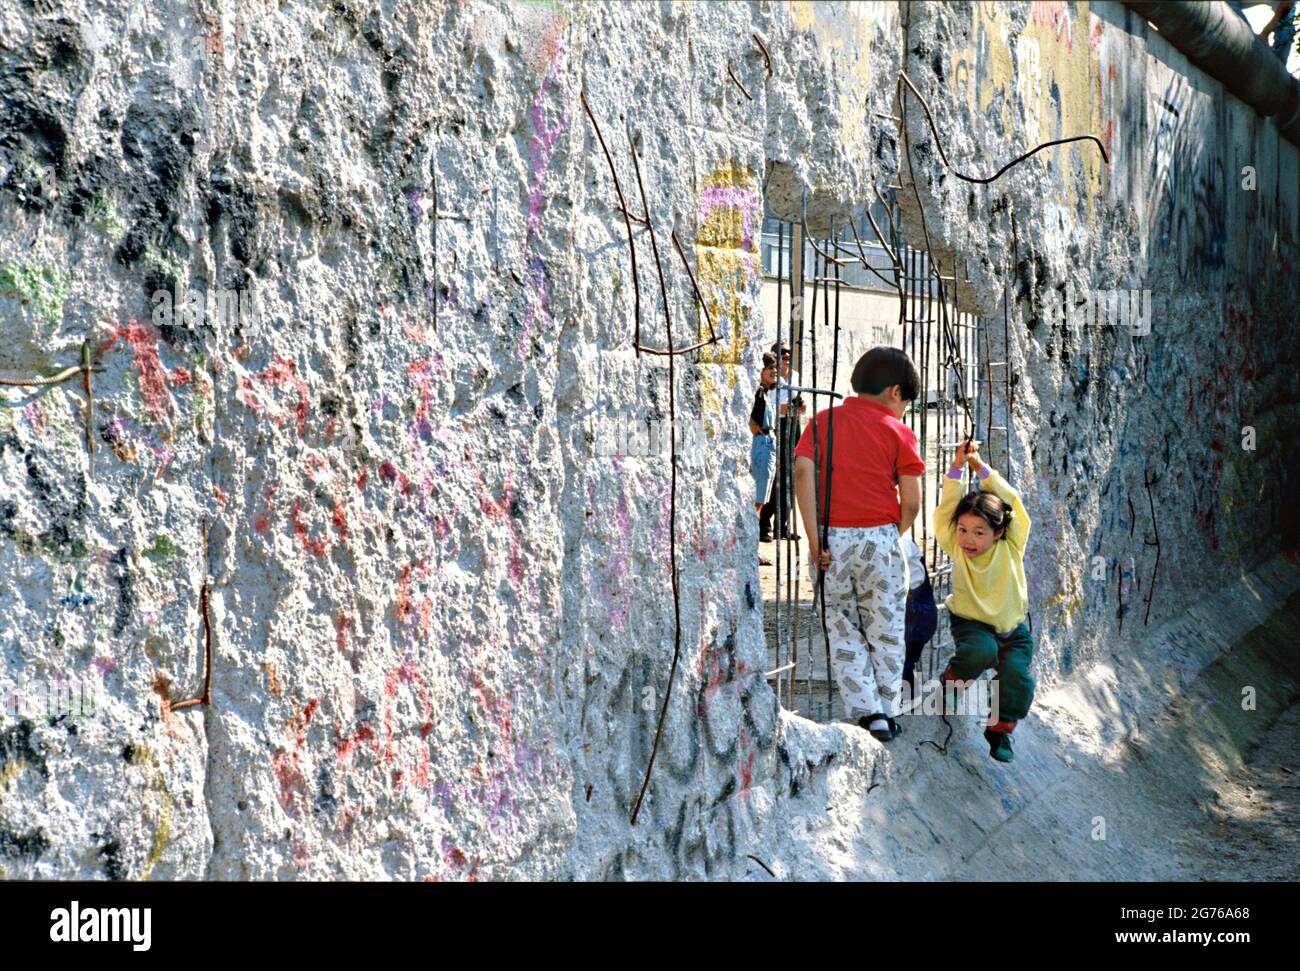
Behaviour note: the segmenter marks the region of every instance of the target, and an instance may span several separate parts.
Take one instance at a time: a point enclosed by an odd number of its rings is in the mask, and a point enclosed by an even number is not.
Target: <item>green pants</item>
[[[950,664],[951,675],[963,681],[976,679],[989,668],[996,668],[998,676],[998,704],[1000,719],[1018,721],[1027,715],[1033,698],[1035,681],[1030,672],[1033,650],[1033,640],[1026,623],[1022,622],[1004,639],[997,638],[992,625],[950,613],[951,632],[956,646],[956,653]]]

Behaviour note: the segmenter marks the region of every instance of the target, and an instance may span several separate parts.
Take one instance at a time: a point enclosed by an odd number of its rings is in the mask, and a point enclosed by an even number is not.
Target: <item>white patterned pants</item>
[[[879,713],[891,717],[898,715],[905,650],[904,636],[908,570],[895,523],[865,528],[829,527],[827,545],[832,559],[824,577],[827,632],[829,636],[832,671],[847,714],[852,718]]]

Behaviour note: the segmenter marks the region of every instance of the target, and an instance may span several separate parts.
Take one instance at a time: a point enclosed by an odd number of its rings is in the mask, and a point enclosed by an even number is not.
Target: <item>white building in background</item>
[[[904,328],[900,325],[899,296],[891,284],[894,270],[886,250],[874,241],[874,232],[867,226],[870,243],[859,228],[863,251],[879,277],[864,268],[858,260],[840,268],[839,305],[840,346],[835,391],[851,395],[850,378],[855,361],[871,347],[884,345],[902,348],[912,355],[918,369],[925,371],[928,407],[934,408],[940,396],[955,399],[959,383],[952,368],[944,369],[938,305],[932,300],[928,309],[932,321],[928,362],[923,362],[919,336],[914,346],[904,347]],[[767,210],[763,224],[761,249],[764,277],[761,296],[765,327],[762,348],[769,349],[776,339],[780,291],[780,339],[790,344],[789,229],[786,225],[782,244],[781,223]],[[804,346],[796,349],[794,366],[805,385],[812,382],[810,326],[813,320],[813,250],[806,245],[804,267]],[[826,326],[824,290],[817,287],[817,386],[829,387],[832,368],[833,328]],[[927,257],[922,252],[909,272],[924,280],[929,272]],[[974,316],[963,313],[962,320],[971,330],[962,330],[963,339],[974,340]],[[923,310],[920,300],[908,300],[907,317],[919,316]],[[883,231],[888,222],[879,206],[873,203],[873,215]],[[966,376],[967,396],[976,395],[976,376],[973,372]],[[831,321],[835,319],[835,292],[832,284],[830,299]],[[847,244],[852,257],[858,249],[850,233]],[[904,278],[905,295],[918,290]],[[963,360],[978,360],[973,351],[962,353]],[[949,317],[955,322],[957,316],[949,305]],[[784,284],[779,284],[779,274],[784,276]]]

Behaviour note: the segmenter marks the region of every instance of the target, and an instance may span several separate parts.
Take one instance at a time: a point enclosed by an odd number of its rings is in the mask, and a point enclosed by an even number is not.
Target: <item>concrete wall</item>
[[[1012,359],[1021,376],[1013,418],[1012,454],[1036,529],[1029,547],[1031,608],[1040,642],[1039,671],[1050,682],[1106,657],[1141,627],[1160,543],[1151,620],[1176,617],[1206,592],[1249,571],[1276,542],[1283,463],[1300,426],[1300,371],[1296,370],[1297,234],[1300,152],[1275,131],[1119,4],[919,4],[911,5],[907,71],[932,104],[947,158],[965,175],[986,176],[1041,141],[1094,133],[1106,146],[1109,164],[1091,142],[1049,148],[988,186],[969,185],[944,171],[919,106],[909,98],[909,130],[922,164],[915,175],[935,247],[963,257],[977,283],[967,292],[982,314],[1002,318],[1004,285],[1011,291]],[[1049,311],[1094,289],[1151,289],[1150,334],[1103,326],[1068,325]]]
[[[900,177],[889,106],[901,58],[934,105],[955,164],[983,170],[1055,131],[1110,130],[1112,166],[1077,147],[1041,156],[975,197],[926,159],[916,174],[935,240],[968,253],[986,314],[999,304],[1010,207],[1020,225],[1013,354],[1022,374],[1015,435],[1035,529],[1031,591],[1047,683],[1110,649],[1115,604],[1084,587],[1083,561],[1095,553],[1148,582],[1141,470],[1152,467],[1162,546],[1159,619],[1265,552],[1278,442],[1295,431],[1295,377],[1282,327],[1294,317],[1296,149],[1165,51],[1114,7],[1065,6],[1055,22],[1021,4],[974,9],[913,4],[905,43],[901,8],[885,4],[485,3],[211,3],[15,9],[0,14],[0,99],[5,175],[0,195],[0,374],[52,374],[95,346],[92,471],[77,380],[34,395],[8,388],[0,417],[0,600],[5,712],[0,743],[0,867],[6,877],[491,879],[745,876],[757,849],[821,797],[828,772],[865,791],[889,763],[860,731],[784,717],[765,682],[744,423],[761,348],[757,244],[764,188],[781,216],[811,187],[812,223]],[[608,168],[578,95],[585,90],[634,213],[641,210],[621,114],[636,137],[678,346],[704,327],[669,235],[675,227],[723,339],[694,359],[635,356],[628,247]],[[1157,324],[1150,338],[1057,334],[1035,321],[1047,292],[1068,279],[1111,286],[1142,245],[1160,282]],[[667,415],[673,401],[682,442],[675,502],[663,454],[609,446],[619,416]],[[156,292],[253,292],[255,313],[195,321],[162,314]],[[669,548],[680,566],[680,658],[653,779],[636,827],[628,822],[650,754],[676,642]],[[637,227],[643,342],[667,342],[648,233]],[[1169,84],[1183,123],[1165,134],[1146,92]],[[171,709],[201,687],[206,629],[213,645],[212,705]],[[1259,167],[1257,195],[1230,191],[1243,157]],[[1257,452],[1233,450],[1246,416],[1260,428]],[[69,685],[93,703],[45,707]],[[772,51],[771,78],[752,32]]]

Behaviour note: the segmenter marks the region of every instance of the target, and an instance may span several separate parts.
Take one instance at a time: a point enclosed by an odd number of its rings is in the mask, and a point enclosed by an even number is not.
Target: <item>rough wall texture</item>
[[[1012,351],[1020,376],[1013,448],[1035,524],[1031,600],[1049,684],[1116,645],[1115,603],[1085,587],[1085,559],[1101,554],[1132,604],[1150,581],[1144,470],[1153,473],[1163,558],[1153,618],[1167,617],[1265,552],[1280,440],[1296,428],[1294,350],[1282,331],[1294,308],[1297,151],[1110,5],[986,5],[585,3],[339,3],[8,6],[0,14],[0,87],[5,175],[0,214],[0,372],[50,375],[94,347],[93,470],[84,443],[81,379],[43,391],[9,389],[0,416],[0,590],[6,706],[0,746],[0,866],[6,876],[461,879],[744,876],[758,850],[823,797],[828,766],[865,792],[888,761],[862,732],[783,716],[765,681],[744,423],[759,352],[757,243],[764,185],[784,216],[810,187],[813,224],[901,178],[890,102],[901,61],[932,102],[954,164],[981,171],[1058,132],[1106,132],[1111,166],[1078,145],[1040,156],[974,197],[929,154],[920,111],[909,108],[918,186],[938,249],[964,248],[984,313],[999,313],[1012,212],[1018,224]],[[1114,286],[1142,252],[1150,263],[1157,307],[1151,336],[1056,331],[1037,320],[1055,286]],[[636,223],[643,344],[668,344],[652,245],[659,250],[676,346],[707,336],[670,234],[676,230],[722,341],[676,360],[633,352],[633,292],[622,213],[581,92],[599,123],[632,213],[642,212],[627,130],[636,141],[655,240]],[[672,411],[680,433],[675,500],[666,443],[618,444],[622,421]],[[678,639],[669,555],[679,566],[680,656],[652,782],[636,826],[631,823]],[[171,710],[202,684],[205,631],[212,641],[212,705]],[[187,319],[155,293],[195,291],[209,300],[204,320]],[[94,707],[48,718],[46,691],[88,694]],[[212,314],[212,299],[235,290],[251,313]],[[1257,195],[1234,191],[1241,164],[1258,166]],[[1254,419],[1260,448],[1243,454],[1236,429]],[[1125,643],[1141,638],[1131,605]]]
[[[917,157],[931,160],[915,173],[935,247],[964,257],[975,283],[966,293],[987,317],[1001,321],[1004,285],[1011,295],[1011,359],[1021,376],[1013,412],[1012,454],[1033,520],[1031,606],[1040,640],[1039,673],[1053,680],[1103,658],[1141,625],[1160,542],[1151,619],[1176,617],[1206,592],[1240,576],[1276,546],[1284,462],[1300,428],[1300,372],[1295,365],[1300,152],[1266,119],[1258,117],[1119,4],[921,4],[911,4],[907,71],[933,107],[947,158],[964,174],[986,176],[1040,141],[1094,133],[1106,145],[1109,165],[1090,142],[1050,148],[988,186],[973,186],[944,173],[919,106],[909,98],[908,119]],[[1150,289],[1151,333],[1079,324],[1085,290]],[[1073,327],[1057,312],[1068,298],[1076,305]],[[990,357],[1006,360],[996,343]]]

